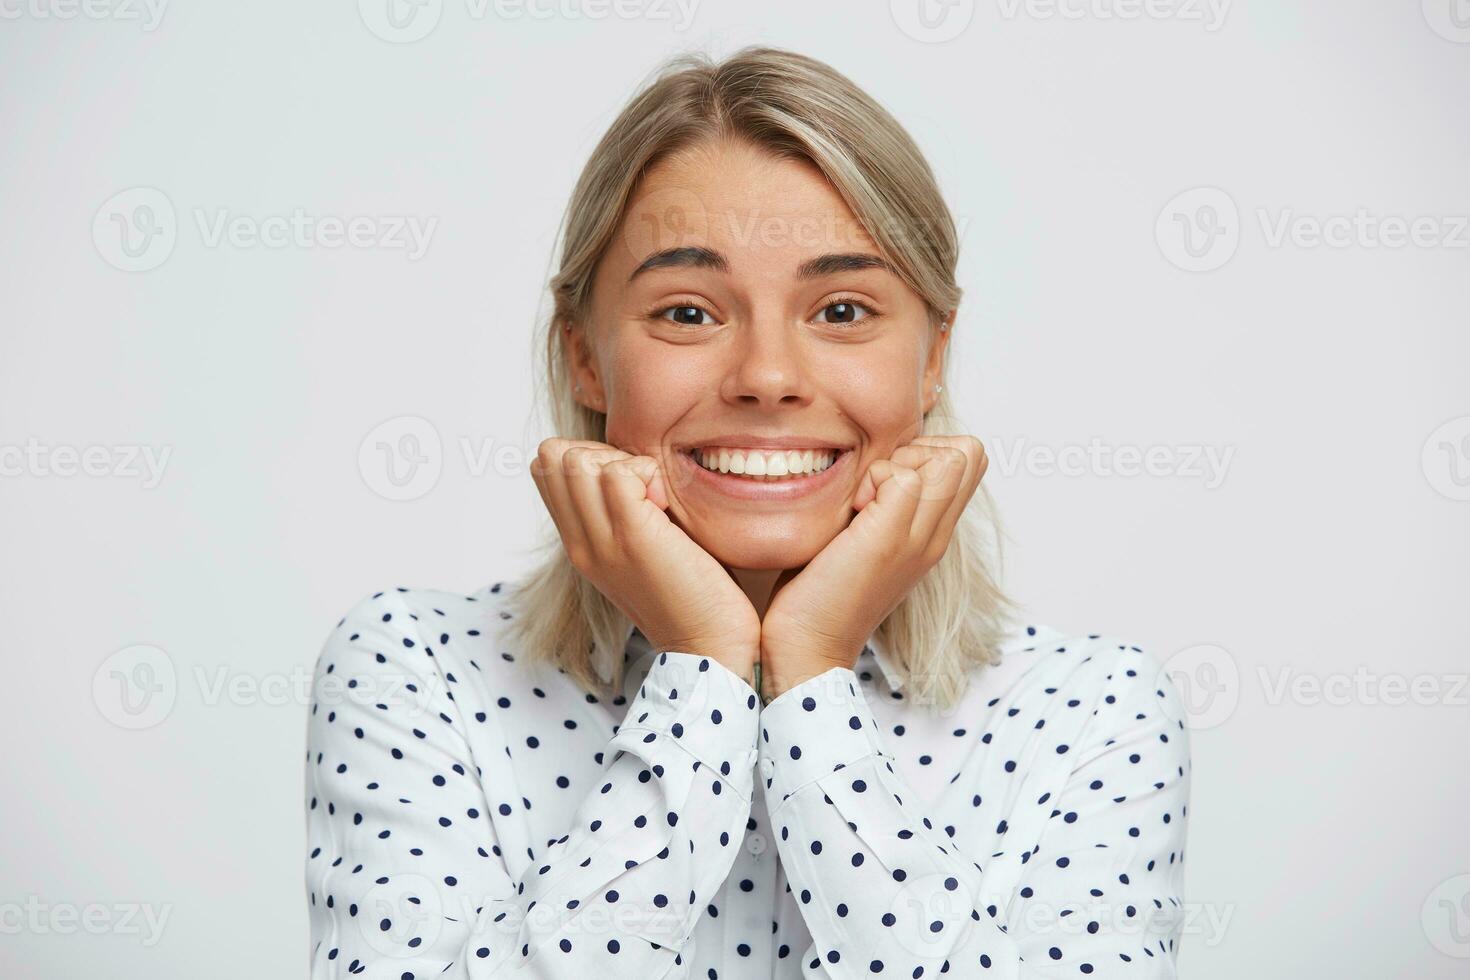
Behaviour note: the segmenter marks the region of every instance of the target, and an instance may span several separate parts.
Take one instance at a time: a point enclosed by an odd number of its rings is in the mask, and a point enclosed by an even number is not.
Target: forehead
[[[656,251],[678,246],[701,245],[722,252],[735,266],[766,261],[794,265],[797,258],[832,252],[866,252],[877,255],[880,251],[842,198],[818,168],[808,160],[781,157],[743,140],[701,144],[668,156],[648,171],[636,187],[620,227],[621,262],[631,268]]]

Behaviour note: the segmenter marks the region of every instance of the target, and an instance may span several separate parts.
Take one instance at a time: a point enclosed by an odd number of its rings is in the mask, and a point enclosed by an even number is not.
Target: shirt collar
[[[876,630],[870,637],[867,643],[867,648],[872,654],[890,690],[895,691],[901,690],[904,684],[905,675],[898,660],[880,639]]]
[[[631,625],[628,631],[621,656],[624,664],[626,679],[626,668],[651,649],[646,639],[635,625]],[[597,658],[593,666],[596,673],[605,684],[611,682],[613,674],[612,658],[605,655]]]
[[[871,653],[890,690],[899,691],[904,686],[905,675],[898,660],[881,640],[876,630],[869,638],[864,650]],[[651,646],[634,624],[628,632],[623,655],[625,666],[635,662],[646,653],[651,652]],[[610,682],[612,674],[611,664],[605,657],[595,664],[596,671],[605,683]]]

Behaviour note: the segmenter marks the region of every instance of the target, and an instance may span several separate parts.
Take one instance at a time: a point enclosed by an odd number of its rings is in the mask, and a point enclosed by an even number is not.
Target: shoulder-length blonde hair
[[[723,138],[742,138],[782,157],[806,159],[819,168],[900,275],[927,303],[935,329],[958,305],[962,291],[954,279],[959,247],[955,225],[929,167],[911,138],[890,114],[846,77],[813,58],[771,47],[748,47],[717,63],[702,53],[682,54],[668,61],[625,107],[595,147],[577,183],[563,219],[560,266],[550,283],[554,310],[538,329],[544,334],[545,392],[555,433],[567,438],[606,442],[606,415],[577,403],[570,390],[563,353],[563,323],[578,329],[588,320],[595,268],[619,226],[640,177],[667,154]],[[990,496],[982,483],[955,532],[945,555],[884,620],[874,638],[899,672],[907,699],[950,708],[966,686],[971,667],[995,662],[1013,603],[1001,593],[988,564],[991,553],[999,562],[1001,537]],[[532,660],[552,664],[568,673],[589,693],[610,694],[622,688],[623,652],[635,624],[571,565],[552,526],[540,565],[507,596],[517,611],[508,625]],[[948,394],[943,391],[920,428],[923,435],[956,435]]]

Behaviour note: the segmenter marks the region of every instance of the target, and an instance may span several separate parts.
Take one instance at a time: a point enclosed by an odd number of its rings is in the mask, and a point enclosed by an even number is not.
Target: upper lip
[[[802,449],[831,449],[841,451],[849,449],[849,444],[817,437],[799,436],[762,436],[738,433],[729,435],[710,437],[705,440],[687,443],[680,448],[686,451],[705,448],[732,448],[801,450]]]

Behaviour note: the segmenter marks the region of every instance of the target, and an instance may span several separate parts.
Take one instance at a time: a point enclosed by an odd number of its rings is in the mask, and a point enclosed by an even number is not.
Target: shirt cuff
[[[615,737],[615,742],[647,745],[660,740],[680,746],[700,764],[710,767],[743,799],[749,799],[757,752],[755,738],[759,701],[753,687],[712,657],[666,650],[656,655]]]
[[[774,811],[788,798],[809,783],[857,761],[874,755],[892,760],[879,739],[877,727],[853,669],[834,667],[785,691],[765,706],[760,715],[759,767]]]

